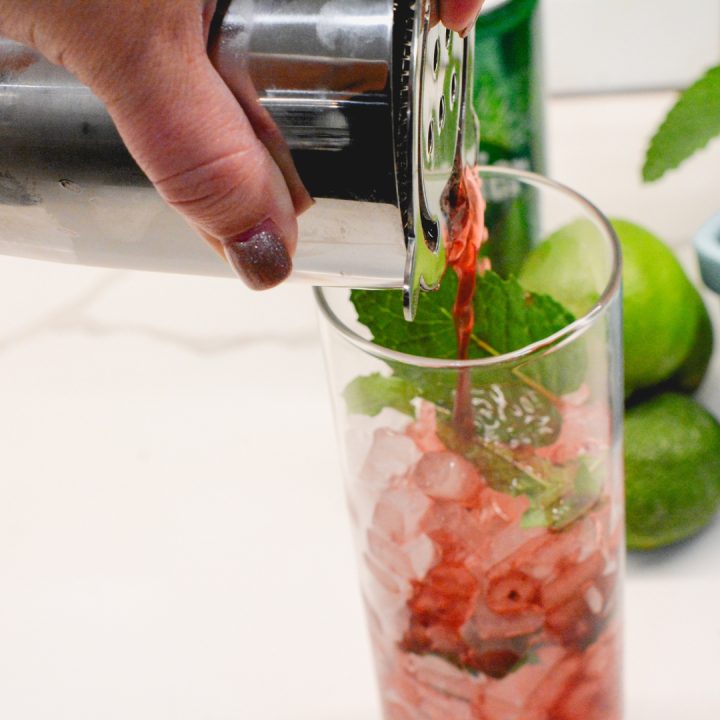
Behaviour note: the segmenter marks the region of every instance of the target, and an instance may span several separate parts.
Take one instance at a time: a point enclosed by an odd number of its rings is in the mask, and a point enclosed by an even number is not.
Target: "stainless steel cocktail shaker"
[[[404,286],[406,315],[412,316],[419,290],[435,287],[444,267],[445,222],[440,201],[455,168],[474,160],[478,129],[468,101],[473,43],[433,22],[430,0],[232,0],[217,20],[209,51],[221,75],[240,100],[258,101],[268,110],[289,145],[302,179],[318,203],[300,218],[300,238],[292,276],[315,284],[363,287]],[[130,157],[101,102],[67,72],[20,45],[0,38],[0,253],[92,265],[221,275],[231,271],[162,200]]]

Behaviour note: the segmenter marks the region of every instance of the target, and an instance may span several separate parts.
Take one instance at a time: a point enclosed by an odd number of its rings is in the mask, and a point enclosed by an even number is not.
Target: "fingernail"
[[[249,230],[223,243],[226,258],[237,274],[252,290],[264,290],[279,284],[289,275],[292,269],[292,260],[280,236],[279,230],[273,221],[268,219]]]
[[[471,23],[469,23],[460,33],[461,38],[465,38],[471,33],[475,26],[480,15],[479,11],[475,16]]]
[[[475,25],[474,21],[471,23],[460,32],[460,37],[464,39],[468,37],[472,31]]]

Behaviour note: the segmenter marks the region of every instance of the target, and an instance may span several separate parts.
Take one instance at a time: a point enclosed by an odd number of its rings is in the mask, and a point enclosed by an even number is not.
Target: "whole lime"
[[[625,220],[611,220],[622,248],[624,370],[626,396],[637,390],[654,386],[674,378],[673,386],[686,390],[696,388],[705,372],[712,350],[712,327],[700,295],[667,245],[648,230]],[[610,270],[603,239],[596,227],[587,220],[579,220],[566,225],[551,235],[528,255],[519,275],[519,281],[527,290],[549,294],[577,315],[586,313],[598,299],[609,277]]]
[[[668,384],[669,388],[676,389],[683,392],[692,393],[699,387],[706,374],[712,356],[714,343],[712,322],[707,309],[700,294],[696,292],[696,300],[698,307],[699,320],[694,342],[689,354],[678,369],[669,380]]]
[[[694,534],[711,521],[720,506],[720,425],[711,414],[690,397],[676,393],[663,393],[628,410],[625,419],[626,530],[628,548],[650,550],[681,540]]]
[[[638,225],[622,220],[613,220],[612,223],[620,241],[623,255],[623,322],[625,385],[627,395],[638,389],[650,387],[666,380],[679,370],[693,350],[700,326],[702,301],[674,254],[658,237]]]
[[[528,254],[519,273],[518,280],[525,289],[532,292],[548,294],[578,317],[588,312],[598,300],[610,277],[610,261],[604,240],[597,226],[584,218],[565,225],[549,236]]]

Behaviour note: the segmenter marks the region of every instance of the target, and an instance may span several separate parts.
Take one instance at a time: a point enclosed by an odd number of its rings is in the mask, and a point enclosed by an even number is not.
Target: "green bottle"
[[[539,0],[486,0],[476,25],[474,83],[474,105],[480,124],[479,162],[483,165],[500,165],[539,172],[543,172],[543,103],[540,67],[540,23]],[[503,183],[493,187],[483,188],[489,204],[486,222],[492,238],[493,227],[503,226],[503,236],[516,238],[512,246],[494,247],[492,241],[487,247],[494,269],[504,275],[517,273],[523,258],[531,246],[536,228],[537,209],[531,189],[522,190],[515,186]],[[512,234],[508,233],[508,225],[512,225]]]

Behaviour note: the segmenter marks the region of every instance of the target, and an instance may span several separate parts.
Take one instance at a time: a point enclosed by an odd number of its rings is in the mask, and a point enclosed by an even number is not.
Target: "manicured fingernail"
[[[292,271],[292,260],[280,236],[279,230],[273,221],[268,219],[251,229],[223,243],[224,251],[227,259],[237,274],[251,289],[260,290],[268,289],[282,282]]]

